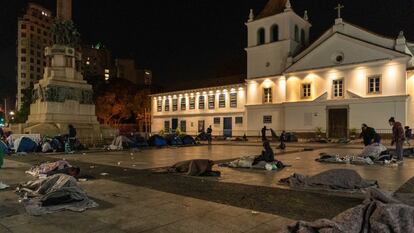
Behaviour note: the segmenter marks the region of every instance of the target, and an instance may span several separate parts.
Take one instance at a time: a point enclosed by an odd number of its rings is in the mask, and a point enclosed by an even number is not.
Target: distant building
[[[18,19],[17,38],[17,96],[17,108],[21,109],[23,95],[21,91],[36,83],[41,79],[44,72],[44,67],[46,62],[44,52],[45,47],[52,44],[51,28],[53,21],[51,14],[51,11],[39,5],[33,3],[29,3],[23,16]]]
[[[116,73],[116,77],[119,78],[128,80],[133,83],[139,85],[147,85],[147,86],[151,85],[152,81],[152,71],[147,69],[138,69],[134,60],[132,59],[116,59],[115,62]]]
[[[93,76],[100,76],[105,78],[106,81],[113,77],[115,73],[110,51],[103,46],[103,45],[99,43],[95,45],[82,46],[82,72],[84,77]]]

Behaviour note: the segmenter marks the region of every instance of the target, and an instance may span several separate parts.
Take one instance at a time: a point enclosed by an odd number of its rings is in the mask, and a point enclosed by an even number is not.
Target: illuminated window
[[[199,109],[205,109],[205,97],[203,96],[199,96]]]
[[[263,117],[263,123],[266,124],[271,124],[272,122],[272,116],[266,115],[264,116]]]
[[[368,93],[371,94],[377,94],[381,93],[381,75],[374,75],[369,77],[368,78]]]
[[[105,74],[109,74],[109,69],[105,69]]]
[[[235,117],[235,123],[238,124],[242,124],[243,122],[243,117]]]
[[[169,99],[165,99],[165,104],[164,108],[166,108],[163,110],[168,111],[170,110],[170,103]]]
[[[161,112],[162,110],[162,100],[158,99],[157,102],[157,112]]]
[[[275,42],[279,40],[279,28],[277,24],[276,24],[272,26],[271,31],[271,42]]]
[[[302,96],[303,98],[307,98],[311,96],[311,84],[302,84]]]
[[[195,97],[190,97],[189,100],[189,109],[191,110],[195,109]]]
[[[220,117],[214,117],[213,122],[215,124],[220,124]]]
[[[272,103],[272,88],[264,88],[263,91],[263,103]]]
[[[233,108],[237,108],[237,93],[231,93],[230,96],[230,107]]]
[[[225,100],[225,94],[220,94],[219,97],[219,108],[225,108],[226,105]]]
[[[260,45],[265,44],[265,30],[264,28],[260,28],[257,33],[257,44]]]
[[[343,80],[341,79],[339,80],[334,80],[333,83],[333,97],[336,98],[343,97]]]
[[[178,99],[174,98],[172,101],[172,107],[173,109],[171,110],[176,111],[178,110]]]
[[[186,110],[186,98],[181,98],[181,110]]]
[[[208,108],[210,109],[214,109],[215,107],[215,95],[209,95],[208,98]]]

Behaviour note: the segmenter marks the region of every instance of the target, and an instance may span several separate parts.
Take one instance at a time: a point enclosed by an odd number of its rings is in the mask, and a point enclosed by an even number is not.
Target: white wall
[[[312,101],[327,92],[327,99],[334,99],[332,92],[333,91],[332,84],[333,80],[340,79],[344,79],[344,90],[349,91],[361,97],[368,98],[376,97],[406,95],[406,65],[401,61],[395,60],[397,61],[383,62],[378,62],[370,64],[349,66],[347,67],[339,67],[335,69],[326,69],[319,71],[299,73],[295,75],[287,75],[287,79],[286,84],[287,88],[286,93],[287,93],[286,102],[307,101]],[[368,77],[373,75],[381,75],[381,94],[368,94]],[[312,96],[308,99],[303,99],[301,96],[302,83],[311,83],[311,88]],[[345,93],[345,98],[350,98],[350,96]]]
[[[288,57],[296,54],[301,47],[306,46],[301,44],[300,39],[301,29],[304,29],[305,33],[305,44],[308,44],[310,24],[297,15],[292,11],[279,14],[247,23],[248,31],[247,63],[247,78],[253,78],[281,74],[289,64],[286,63]],[[279,26],[279,41],[275,42],[271,42],[271,27],[276,24]],[[258,45],[258,32],[261,28],[265,29],[265,44],[261,45]],[[297,25],[299,29],[299,36],[298,41],[294,41],[295,31],[295,25]]]

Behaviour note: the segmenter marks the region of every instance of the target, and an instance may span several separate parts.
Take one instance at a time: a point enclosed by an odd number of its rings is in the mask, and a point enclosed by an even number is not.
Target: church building
[[[414,93],[414,43],[407,42],[402,31],[394,38],[388,38],[347,22],[341,18],[341,5],[337,6],[338,15],[331,27],[312,43],[308,43],[311,26],[306,10],[301,17],[294,10],[289,0],[269,0],[266,6],[256,17],[252,10],[246,23],[248,33],[247,58],[247,78],[244,83],[236,83],[232,85],[156,94],[152,96],[152,132],[180,129],[194,135],[212,125],[214,135],[237,136],[258,136],[261,128],[265,126],[279,132],[283,130],[305,136],[320,128],[329,138],[341,138],[349,136],[349,130],[353,128],[359,129],[363,122],[375,128],[380,133],[390,133],[388,119],[393,116],[404,125],[414,126],[414,103],[412,97]]]

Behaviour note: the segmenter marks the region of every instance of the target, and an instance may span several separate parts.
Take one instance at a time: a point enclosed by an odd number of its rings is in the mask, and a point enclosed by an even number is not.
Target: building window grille
[[[172,107],[173,109],[171,110],[176,111],[178,110],[178,99],[173,99],[172,102]]]
[[[203,96],[199,96],[199,109],[205,109],[205,97]]]
[[[272,122],[272,116],[266,115],[267,116],[263,116],[263,123],[266,124],[271,124]]]
[[[170,110],[170,100],[169,99],[165,99],[165,104],[164,108],[166,108],[163,110],[168,111]]]
[[[311,97],[311,84],[302,84],[302,97],[305,98]]]
[[[334,98],[338,98],[343,97],[343,80],[341,79],[339,80],[334,80],[333,83],[333,94]]]
[[[233,108],[237,108],[237,93],[231,93],[230,96],[230,107]]]
[[[162,111],[162,100],[157,100],[157,111],[160,112]]]
[[[213,121],[215,125],[216,124],[220,124],[220,117],[214,117]]]
[[[189,109],[191,110],[195,109],[195,97],[190,97],[189,100]]]
[[[215,107],[215,95],[209,95],[208,98],[208,105],[209,109],[214,109]]]
[[[235,123],[238,124],[243,124],[243,117],[235,117]]]
[[[186,98],[181,98],[181,110],[186,110]]]
[[[373,75],[375,76],[370,76],[368,79],[368,93],[371,94],[377,94],[381,93],[381,76],[379,75]]]
[[[225,98],[225,94],[220,94],[219,97],[219,108],[225,108],[226,107]]]

